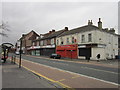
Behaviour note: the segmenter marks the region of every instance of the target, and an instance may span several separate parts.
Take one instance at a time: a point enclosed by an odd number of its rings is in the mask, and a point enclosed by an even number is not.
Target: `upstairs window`
[[[40,45],[43,45],[43,41],[40,41]]]
[[[72,43],[74,43],[74,37],[72,37]]]
[[[54,44],[54,39],[51,39],[51,44]]]
[[[69,38],[67,38],[66,42],[67,40],[67,45],[69,42]]]
[[[88,34],[88,42],[91,42],[92,40],[92,34]]]
[[[61,45],[63,45],[63,39],[61,37]]]
[[[84,42],[85,42],[85,35],[82,35],[81,37],[81,41]]]
[[[57,45],[59,45],[59,40],[57,38]]]

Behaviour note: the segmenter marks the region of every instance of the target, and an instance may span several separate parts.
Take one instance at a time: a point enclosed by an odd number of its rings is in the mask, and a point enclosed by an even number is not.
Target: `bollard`
[[[13,61],[13,55],[11,58],[11,64]]]

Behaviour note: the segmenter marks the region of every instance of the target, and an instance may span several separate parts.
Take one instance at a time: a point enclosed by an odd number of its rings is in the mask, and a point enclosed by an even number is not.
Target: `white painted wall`
[[[59,38],[62,38],[64,42],[64,45],[71,44],[72,44],[72,36],[74,36],[77,40],[76,44],[83,45],[81,44],[88,44],[92,43],[92,44],[94,43],[99,45],[103,45],[103,47],[100,47],[92,48],[92,55],[91,59],[96,59],[96,56],[99,52],[101,55],[101,59],[107,59],[105,58],[110,59],[115,58],[115,55],[118,55],[118,36],[116,35],[105,32],[98,30],[91,30],[93,31],[88,31],[75,34],[71,35],[68,35],[56,38],[56,40],[59,40],[59,44],[57,45],[61,45],[60,41],[61,39]],[[88,34],[92,33],[90,34],[92,34],[92,42],[88,42]],[[81,36],[84,35],[85,35],[85,42],[83,42],[85,43],[81,42]],[[69,37],[70,43],[66,43],[67,37]]]
[[[99,48],[95,47],[97,48],[92,48],[92,57],[89,59],[96,60],[97,60],[97,57],[96,57],[99,53],[100,55],[100,60],[105,60],[106,59],[105,56],[105,48]]]

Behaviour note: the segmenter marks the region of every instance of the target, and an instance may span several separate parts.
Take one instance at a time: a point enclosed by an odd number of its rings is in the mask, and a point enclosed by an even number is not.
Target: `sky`
[[[2,11],[1,8],[0,10],[2,13],[2,18],[0,18],[0,23],[1,21],[1,20],[7,23],[9,27],[10,31],[8,31],[4,32],[8,34],[8,37],[4,37],[2,38],[3,42],[10,42],[14,44],[22,35],[23,34],[29,33],[32,30],[39,34],[44,33],[46,33],[53,29],[54,29],[57,31],[63,29],[65,28],[63,27],[68,27],[69,30],[75,28],[83,26],[88,24],[88,20],[92,20],[93,21],[93,25],[95,25],[97,26],[98,19],[101,18],[101,20],[103,23],[103,28],[115,28],[117,34],[118,32],[118,2],[77,2],[79,1],[73,2],[52,2],[28,2],[9,2],[5,1],[7,2],[3,2],[0,4],[0,8],[2,7]]]

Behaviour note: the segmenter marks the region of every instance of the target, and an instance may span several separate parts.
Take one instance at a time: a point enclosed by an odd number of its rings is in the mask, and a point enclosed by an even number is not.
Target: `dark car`
[[[51,53],[50,58],[59,59],[61,58],[61,55],[56,54],[52,54]]]

